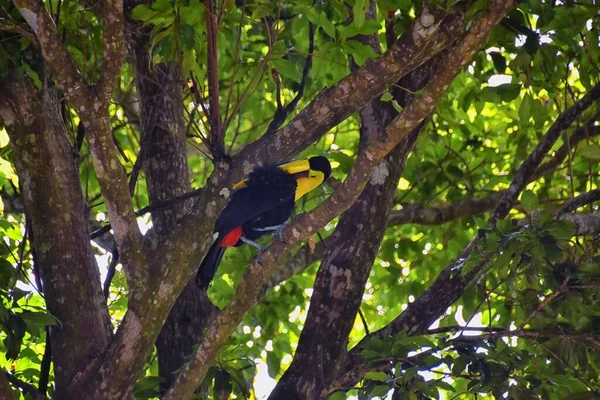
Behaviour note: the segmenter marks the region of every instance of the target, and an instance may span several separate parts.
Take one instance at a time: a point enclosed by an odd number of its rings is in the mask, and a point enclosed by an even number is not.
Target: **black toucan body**
[[[305,194],[317,187],[328,178],[331,172],[331,166],[326,157],[316,156],[311,158],[280,165],[265,165],[257,167],[243,180],[234,185],[232,194],[229,202],[216,221],[214,231],[218,235],[204,259],[197,274],[197,284],[202,288],[207,288],[215,274],[226,248],[239,246],[245,243],[261,248],[255,241],[262,236],[269,233],[278,232],[281,227],[289,218],[293,211],[295,202]]]

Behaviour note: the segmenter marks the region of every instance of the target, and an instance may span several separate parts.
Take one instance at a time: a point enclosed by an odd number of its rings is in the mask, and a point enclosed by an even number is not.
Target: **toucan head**
[[[331,174],[332,168],[331,170],[331,165],[329,161],[326,157],[322,156],[315,156],[308,159],[310,168],[311,170],[318,171],[322,172],[324,176],[323,181],[325,181]]]
[[[320,156],[314,156],[307,159],[296,161],[279,166],[296,177],[297,185],[295,196],[296,201],[306,194],[322,184],[331,174],[331,166],[329,161],[326,157]]]
[[[324,182],[331,174],[331,165],[328,159],[323,156],[314,156],[307,159],[303,159],[279,165],[277,167],[295,177],[297,184],[295,196],[295,202],[307,193],[314,189]],[[234,190],[241,188],[246,186],[247,178],[233,185]]]

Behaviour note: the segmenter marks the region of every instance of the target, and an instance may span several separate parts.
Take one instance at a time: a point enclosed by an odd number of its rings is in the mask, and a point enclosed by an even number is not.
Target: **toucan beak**
[[[310,167],[310,163],[308,159],[303,159],[279,165],[278,167],[283,170],[290,174],[294,175],[303,172],[309,171]],[[238,182],[232,187],[235,190],[245,187],[247,182],[247,178],[243,180]]]
[[[280,165],[279,168],[293,175],[301,172],[305,172],[309,170],[310,168],[310,163],[308,159],[303,159],[301,160],[295,161]]]

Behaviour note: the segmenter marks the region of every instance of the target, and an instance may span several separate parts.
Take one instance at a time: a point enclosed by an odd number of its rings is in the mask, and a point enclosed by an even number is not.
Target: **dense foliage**
[[[358,298],[360,313],[337,315],[353,325],[333,372],[326,368],[315,384],[321,396],[333,399],[358,398],[428,399],[433,398],[593,399],[600,395],[600,240],[600,142],[599,138],[600,8],[594,0],[559,2],[528,0],[508,13],[444,92],[435,109],[417,129],[419,135],[405,160],[399,181],[393,182],[388,223],[377,228],[382,236],[332,234],[353,197],[318,234],[295,246],[256,299],[248,299],[243,319],[209,363],[196,398],[254,398],[279,381],[293,361],[313,298],[327,287],[315,285],[316,270],[336,266],[323,260],[343,244],[381,247],[367,268],[368,280]],[[180,91],[183,149],[189,172],[189,189],[210,188],[211,182],[230,184],[243,174],[235,167],[227,179],[212,173],[219,168],[228,172],[231,158],[243,153],[249,165],[256,162],[247,145],[269,135],[274,143],[280,126],[294,127],[299,142],[311,129],[310,118],[333,119],[330,109],[307,117],[298,112],[329,93],[352,72],[369,65],[412,28],[425,8],[444,14],[460,8],[467,30],[497,2],[453,1],[265,1],[160,0],[148,2],[125,1],[127,58],[119,69],[105,111],[109,117],[114,152],[126,173],[139,226],[152,234],[157,201],[148,194],[151,186],[144,157],[145,130],[154,123],[147,111],[152,98],[171,95],[170,89],[158,90],[151,96],[142,92],[132,36],[145,37],[148,73],[173,66],[174,86]],[[53,397],[56,360],[50,365],[49,331],[64,329],[64,322],[46,308],[46,279],[36,258],[52,242],[37,243],[39,223],[52,231],[69,207],[46,212],[46,221],[36,221],[22,186],[29,177],[27,162],[15,156],[16,141],[35,143],[37,133],[19,132],[7,102],[0,101],[0,184],[2,204],[0,262],[0,386],[17,398]],[[84,198],[90,232],[110,223],[109,193],[98,169],[101,161],[89,132],[102,132],[87,124],[77,96],[66,89],[69,83],[48,66],[57,62],[23,11],[33,1],[2,3],[0,14],[0,81],[22,81],[32,97],[57,96],[55,115],[63,123]],[[113,2],[51,0],[42,4],[56,24],[56,36],[85,85],[105,85],[107,19]],[[298,214],[312,210],[340,189],[350,172],[360,167],[360,151],[378,138],[365,135],[365,116],[352,106],[308,147],[299,148],[285,138],[280,154],[256,152],[262,161],[276,162],[315,154],[326,155],[335,165],[332,179],[297,205]],[[140,260],[127,256],[128,239],[110,232],[95,237],[92,249],[101,274],[112,331],[116,332],[129,309],[136,275],[129,275],[121,262],[135,266]],[[245,246],[228,251],[208,292],[209,300],[221,310],[231,302],[256,251]],[[137,399],[161,397],[159,356],[151,346],[166,315],[155,329],[139,336],[151,341],[131,393]],[[429,88],[396,79],[372,100],[375,107],[387,107],[393,115],[426,98]],[[425,84],[444,74],[444,61],[466,34],[458,32],[439,49],[435,47],[407,72],[422,70],[430,56],[438,65]],[[215,215],[205,212],[204,204],[187,203],[183,221],[194,207],[213,222],[195,232],[208,246]],[[304,340],[326,343],[328,330],[335,331],[337,322],[320,320],[319,333]],[[190,249],[195,259],[180,267],[188,281],[203,251]],[[160,259],[163,241],[160,233],[147,260]],[[314,353],[305,370],[318,370],[323,355]],[[179,282],[171,303],[157,302],[168,310],[185,285]],[[387,212],[385,203],[368,205],[374,214]],[[78,268],[74,260],[62,277],[68,281]],[[139,289],[150,305],[157,291]],[[207,317],[197,335],[207,332],[214,320]],[[206,201],[218,198],[218,193],[189,197]],[[429,316],[432,304],[443,305],[444,312]],[[87,298],[73,297],[61,306],[67,308]],[[159,200],[177,197],[190,190],[175,190]],[[7,84],[2,84],[0,96],[12,100]],[[393,323],[408,310],[415,319]],[[512,203],[505,195],[513,190],[521,199]],[[366,95],[358,90],[341,101]],[[537,153],[542,165],[527,163]],[[386,168],[402,168],[398,158]],[[505,219],[499,208],[509,206]],[[290,369],[290,377],[303,375]]]

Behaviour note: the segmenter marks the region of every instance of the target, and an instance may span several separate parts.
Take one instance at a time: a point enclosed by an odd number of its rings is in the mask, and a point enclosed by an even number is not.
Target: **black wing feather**
[[[202,289],[206,289],[209,285],[213,278],[216,272],[225,251],[225,248],[221,247],[217,241],[215,241],[207,253],[201,264],[196,276],[196,282],[198,286]]]
[[[285,187],[277,187],[266,184],[259,184],[241,188],[233,193],[231,199],[226,207],[218,218],[215,225],[215,232],[218,232],[220,237],[234,229],[246,223],[275,208],[285,202],[293,201],[295,196],[295,188]]]

